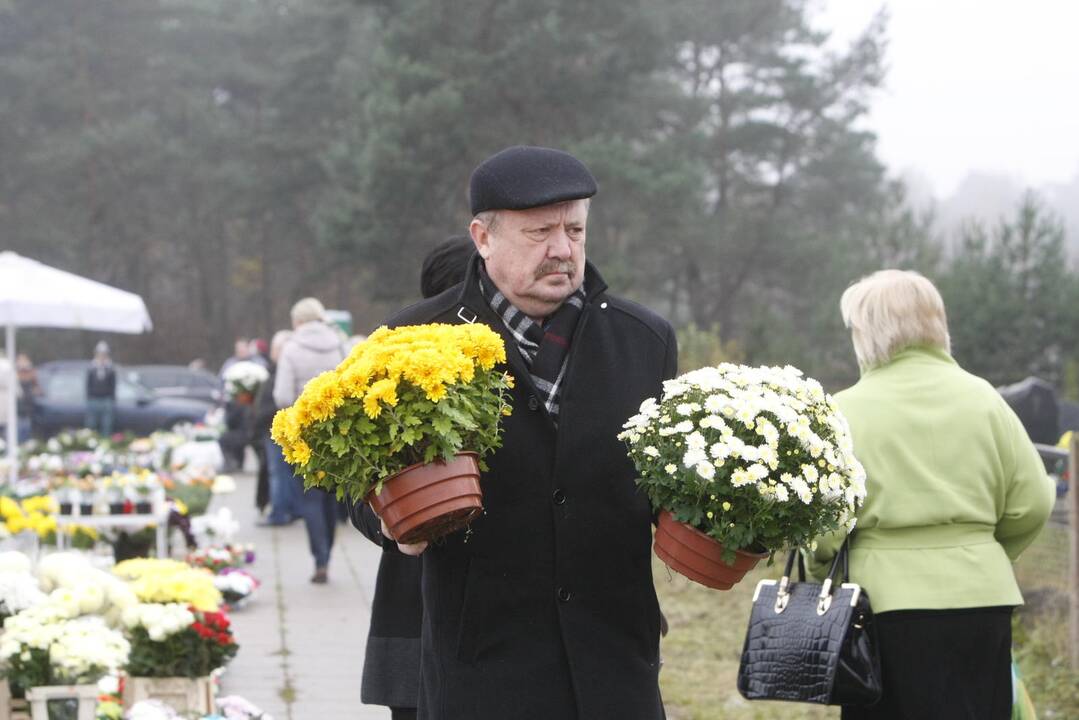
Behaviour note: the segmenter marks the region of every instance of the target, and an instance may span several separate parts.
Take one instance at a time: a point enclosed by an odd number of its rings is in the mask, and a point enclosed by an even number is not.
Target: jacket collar
[[[457,299],[457,305],[471,311],[473,318],[480,313],[480,306],[490,309],[488,304],[479,289],[479,265],[483,261],[477,252],[470,262]],[[586,309],[591,302],[607,291],[608,287],[597,269],[591,262],[586,260],[585,275],[584,283],[586,292]],[[469,322],[466,318],[461,317],[462,321]],[[495,318],[493,311],[489,314]]]
[[[461,284],[456,304],[449,310],[455,315],[456,319],[466,323],[483,322],[501,335],[506,348],[507,361],[517,379],[535,392],[530,371],[520,353],[516,348],[516,341],[503,322],[484,297],[479,287],[479,264],[481,259],[477,253],[470,263],[464,280]],[[583,323],[592,303],[606,292],[607,286],[599,272],[590,262],[586,261],[585,278],[586,300],[578,326],[578,330],[583,327]]]
[[[866,370],[862,373],[863,377],[876,372],[911,362],[934,362],[952,365],[958,365],[953,357],[943,349],[927,345],[919,345],[906,348],[894,354],[886,363]]]

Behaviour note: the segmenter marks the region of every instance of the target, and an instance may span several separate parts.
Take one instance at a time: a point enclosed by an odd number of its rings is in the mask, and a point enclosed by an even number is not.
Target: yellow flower
[[[390,379],[384,379],[373,383],[364,398],[364,408],[367,415],[372,419],[378,417],[381,413],[382,409],[379,403],[384,402],[391,407],[397,405],[398,400],[396,392],[397,383]]]
[[[8,496],[2,496],[0,499],[0,513],[6,520],[14,516],[22,516],[23,513],[18,503]]]
[[[37,513],[53,514],[57,513],[59,509],[57,501],[52,496],[43,495],[26,498],[22,503],[23,509],[28,513],[39,512]]]
[[[25,516],[18,514],[7,517],[6,524],[7,530],[12,534],[17,534],[29,528],[30,526]]]
[[[292,446],[291,453],[292,459],[289,461],[296,465],[304,465],[309,462],[311,455],[311,450],[307,443],[301,440]]]

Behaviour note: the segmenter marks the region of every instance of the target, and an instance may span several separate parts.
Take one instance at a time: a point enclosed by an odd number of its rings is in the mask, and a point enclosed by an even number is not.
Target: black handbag
[[[737,679],[738,690],[747,699],[783,700],[832,705],[867,706],[876,703],[882,695],[879,650],[868,594],[858,585],[849,582],[849,535],[836,555],[824,584],[805,582],[805,568],[799,549],[792,549],[781,580],[761,580],[756,589]],[[791,583],[790,577],[797,557],[800,581]]]

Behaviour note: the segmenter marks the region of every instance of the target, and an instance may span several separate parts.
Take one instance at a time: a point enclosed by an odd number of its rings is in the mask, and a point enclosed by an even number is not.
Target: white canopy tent
[[[64,271],[56,269],[9,251],[0,252],[0,325],[6,328],[6,352],[12,367],[7,426],[7,458],[9,462],[9,479],[13,481],[17,474],[16,399],[17,377],[14,370],[16,356],[15,327],[42,327],[79,329],[131,333],[140,333],[152,330],[152,323],[143,300],[137,295]]]

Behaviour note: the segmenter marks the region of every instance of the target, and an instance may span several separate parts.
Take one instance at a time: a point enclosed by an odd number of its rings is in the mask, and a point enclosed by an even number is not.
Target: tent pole
[[[6,431],[7,455],[9,466],[9,482],[13,484],[17,479],[18,472],[17,467],[17,427],[18,423],[17,410],[18,375],[16,369],[15,330],[13,323],[9,323],[6,328],[6,342],[5,347],[11,370],[11,375],[8,396],[8,419]]]

